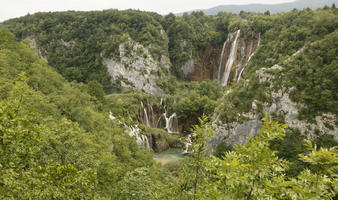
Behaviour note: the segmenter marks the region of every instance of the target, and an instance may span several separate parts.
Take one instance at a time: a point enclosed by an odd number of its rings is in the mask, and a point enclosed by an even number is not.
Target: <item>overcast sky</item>
[[[170,12],[177,13],[197,9],[204,9],[220,5],[229,4],[239,4],[262,3],[274,3],[291,2],[295,0],[0,0],[1,4],[0,11],[0,22],[10,18],[22,16],[28,13],[32,14],[41,11],[56,11],[79,10],[87,11],[88,10],[100,10],[114,8],[121,10],[132,8],[133,9],[138,9],[148,11],[154,11],[162,14],[166,14]]]

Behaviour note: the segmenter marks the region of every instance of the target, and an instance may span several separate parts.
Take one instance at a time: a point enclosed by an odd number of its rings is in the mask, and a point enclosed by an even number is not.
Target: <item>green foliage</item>
[[[0,199],[81,199],[108,198],[116,191],[118,186],[116,183],[123,179],[125,174],[139,167],[145,167],[153,165],[150,153],[137,145],[134,139],[129,137],[127,133],[110,119],[107,111],[102,111],[102,107],[98,106],[97,98],[88,94],[88,87],[81,84],[67,82],[43,61],[39,60],[25,44],[16,42],[14,36],[7,31],[0,31],[0,125]],[[100,86],[94,82],[94,88]],[[26,75],[19,74],[24,71]]]
[[[89,94],[97,98],[97,100],[102,101],[104,100],[104,95],[105,95],[101,84],[95,80],[93,81],[89,81],[87,85],[88,89],[88,94]]]
[[[266,114],[260,134],[254,137],[248,137],[245,145],[237,144],[233,151],[225,153],[222,159],[212,156],[210,157],[205,154],[200,156],[193,156],[205,151],[203,151],[206,140],[202,139],[196,141],[193,155],[190,162],[185,166],[189,167],[182,172],[183,176],[179,182],[183,184],[177,185],[177,190],[183,192],[176,194],[183,199],[282,199],[323,199],[332,199],[335,195],[337,191],[337,147],[326,149],[318,149],[309,142],[306,146],[310,152],[305,155],[300,155],[301,160],[307,163],[308,168],[303,170],[296,178],[286,178],[285,172],[288,168],[289,162],[277,156],[277,152],[270,149],[269,147],[272,140],[280,139],[286,135],[284,133],[288,125],[282,125],[269,120]],[[200,132],[205,133],[209,133],[209,128],[205,127]],[[196,187],[192,187],[190,182],[195,183]],[[194,188],[197,188],[195,192]]]
[[[263,115],[262,110],[262,105],[273,103],[269,93],[280,90],[284,87],[284,90],[289,89],[290,97],[292,101],[300,103],[304,106],[298,118],[302,120],[307,120],[313,122],[314,117],[329,112],[337,115],[337,101],[336,90],[337,74],[336,70],[337,62],[336,44],[337,38],[337,13],[332,9],[321,9],[314,11],[309,9],[278,14],[270,16],[257,14],[243,13],[241,16],[246,19],[250,28],[256,32],[260,32],[262,40],[260,46],[244,72],[245,81],[241,81],[231,87],[232,91],[222,99],[223,105],[218,106],[216,113],[220,116],[220,120],[226,123],[244,120],[236,117],[237,113],[244,113],[253,112],[252,107],[253,100],[258,100],[258,109],[255,110],[256,114]],[[267,70],[269,74],[273,75],[272,80],[260,84],[256,71],[262,67],[268,68],[273,66],[277,64],[283,67],[282,71],[275,72]],[[299,55],[294,55],[297,51]]]
[[[195,199],[202,194],[203,182],[208,172],[207,164],[208,158],[207,152],[208,150],[206,142],[209,140],[212,135],[212,130],[211,126],[208,122],[208,119],[204,114],[203,117],[199,119],[200,125],[194,125],[192,132],[192,139],[193,143],[189,146],[189,150],[192,154],[186,161],[183,167],[183,172],[181,178],[183,181],[180,186],[183,193],[181,194],[182,199]]]
[[[130,38],[146,47],[152,45],[151,51],[155,59],[159,60],[161,55],[167,55],[168,41],[166,34],[161,34],[162,27],[156,16],[152,13],[129,10],[123,11],[109,10],[103,11],[81,12],[70,11],[66,12],[44,13],[40,13],[6,21],[4,25],[14,32],[17,37],[21,39],[31,39],[36,41],[38,48],[43,56],[47,57],[48,63],[52,66],[68,80],[88,83],[90,81],[95,80],[102,84],[105,88],[110,87],[110,79],[103,62],[103,58],[111,58],[120,59],[119,45]]]
[[[320,149],[308,142],[307,149],[302,146],[303,137],[296,132],[287,133],[282,141],[286,126],[269,120],[265,116],[261,134],[255,137],[249,137],[246,144],[239,144],[231,151],[223,144],[217,148],[217,157],[206,155],[208,138],[213,132],[205,116],[193,129],[192,155],[186,159],[182,169],[180,162],[168,167],[169,172],[154,163],[148,150],[140,148],[117,121],[109,120],[107,111],[111,111],[125,123],[130,124],[137,121],[141,102],[151,105],[158,104],[159,98],[141,93],[113,94],[105,98],[102,86],[106,89],[110,87],[110,79],[103,64],[103,58],[119,59],[119,44],[131,39],[145,46],[151,46],[151,53],[155,59],[160,60],[161,55],[169,55],[174,66],[178,67],[198,52],[210,46],[218,47],[223,43],[229,32],[239,28],[245,32],[261,32],[262,44],[245,71],[246,80],[231,87],[232,91],[221,99],[223,89],[216,83],[211,81],[186,83],[173,76],[165,76],[156,83],[171,96],[166,99],[169,112],[176,112],[179,118],[190,122],[205,114],[212,115],[217,106],[216,113],[230,131],[232,121],[245,121],[237,114],[252,111],[252,101],[259,100],[257,114],[262,114],[262,104],[272,102],[266,93],[283,85],[294,89],[290,96],[292,100],[306,105],[299,118],[310,119],[324,112],[337,113],[337,39],[337,12],[329,7],[317,11],[305,10],[269,16],[243,12],[239,15],[221,13],[216,16],[206,16],[200,12],[177,17],[172,14],[163,17],[157,14],[130,10],[124,11],[110,10],[99,12],[77,12],[41,13],[7,21],[3,24],[12,30],[19,39],[35,39],[41,55],[48,58],[48,62],[68,80],[76,80],[70,84],[43,61],[37,58],[24,42],[19,43],[11,33],[0,29],[0,199],[282,199],[332,199],[337,192],[337,144],[328,136],[324,135],[315,140]],[[284,68],[273,83],[260,83],[256,74],[257,69],[274,65],[281,64]],[[145,135],[160,134],[169,145],[177,142],[178,138],[161,130],[141,127]],[[296,56],[291,56],[302,47],[306,48]],[[88,85],[76,83],[83,82]]]
[[[301,118],[310,119],[323,112],[330,112],[334,114],[338,114],[338,97],[336,93],[338,90],[337,81],[338,83],[338,73],[337,66],[338,60],[337,56],[338,34],[338,30],[324,37],[324,39],[317,41],[306,48],[305,52],[290,61],[286,64],[285,75],[285,85],[296,88],[291,93],[292,100],[305,104],[306,106],[302,111]]]
[[[90,199],[94,197],[97,187],[97,182],[95,169],[89,163],[96,160],[89,161],[85,153],[89,147],[84,146],[82,149],[78,146],[84,143],[84,139],[73,140],[74,135],[68,134],[77,128],[75,124],[69,121],[65,121],[57,125],[62,127],[65,122],[69,125],[68,133],[58,132],[49,127],[50,123],[44,120],[40,114],[32,110],[27,103],[34,93],[30,89],[26,83],[20,81],[15,84],[8,97],[5,101],[0,101],[0,169],[1,173],[0,182],[0,197],[3,199],[48,199],[52,198],[57,199]],[[58,145],[50,141],[52,137],[57,138],[62,136],[58,134],[67,134],[66,138],[61,139]],[[53,152],[46,152],[50,147],[55,148]],[[78,158],[83,155],[84,163]]]
[[[139,120],[139,109],[144,109],[142,108],[141,107],[141,102],[145,105],[149,103],[150,105],[154,104],[158,104],[159,100],[159,99],[151,95],[145,94],[146,93],[134,92],[130,92],[132,93],[118,94],[111,94],[106,96],[107,101],[110,102],[108,106],[113,115],[119,118],[120,119],[124,120],[128,123],[132,123]]]
[[[203,115],[201,114],[211,115],[215,108],[218,104],[218,100],[222,94],[222,90],[218,83],[210,81],[204,81],[200,83],[192,82],[183,89],[179,91],[174,95],[170,98],[176,99],[176,103],[172,105],[172,108],[179,118],[187,118],[190,116],[195,116],[199,117]]]
[[[233,147],[229,145],[224,141],[225,142],[223,142],[218,145],[217,145],[216,149],[215,154],[216,157],[221,158],[228,152],[229,152],[233,150]]]

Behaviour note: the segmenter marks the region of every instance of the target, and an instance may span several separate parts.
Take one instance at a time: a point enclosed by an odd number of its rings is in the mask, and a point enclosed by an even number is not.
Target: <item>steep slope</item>
[[[260,80],[258,75],[265,76],[267,69],[278,65],[285,71],[285,61],[298,51],[334,32],[337,28],[337,12],[335,8],[326,7],[315,11],[308,9],[273,15],[249,13],[234,14],[221,13],[216,16],[208,16],[199,11],[178,17],[172,14],[163,17],[153,13],[134,11],[119,11],[111,10],[99,12],[78,12],[42,13],[8,21],[3,24],[14,31],[20,39],[32,35],[36,37],[37,53],[46,56],[51,52],[69,55],[81,55],[70,59],[63,59],[63,56],[53,56],[47,59],[49,63],[55,60],[56,68],[61,67],[64,74],[69,70],[85,70],[86,80],[63,74],[67,79],[83,82],[98,80],[103,84],[108,80],[105,88],[107,92],[129,92],[126,88],[166,98],[168,107],[165,118],[169,120],[171,116],[177,116],[179,132],[189,132],[191,125],[198,122],[197,118],[203,114],[214,115],[215,124],[224,125],[224,130],[219,129],[220,135],[226,135],[226,130],[232,127],[231,123],[242,123],[250,119],[255,121],[244,128],[242,132],[258,133],[260,119],[267,108],[263,109],[263,105],[272,104],[273,100],[272,88],[303,88],[295,92],[289,91],[291,100],[298,105],[303,104],[304,109],[299,109],[297,119],[311,121],[325,113],[331,112],[336,104],[332,76],[324,85],[316,86],[319,79],[325,79],[325,73],[304,72],[304,69],[298,71],[288,66],[289,74],[281,77],[279,82],[272,87],[270,82]],[[147,110],[132,119],[151,127],[143,118],[151,112],[151,107],[160,104],[159,98],[145,107],[147,102],[142,101],[141,111]],[[89,63],[85,63],[85,67],[80,66],[70,67],[76,59],[81,60],[87,54],[101,65],[99,72]],[[217,82],[227,90],[226,95],[220,100],[221,87],[213,85],[210,80]],[[84,27],[90,28],[94,25],[100,27],[81,36]],[[303,73],[320,74],[321,78],[315,76],[310,79],[304,78]],[[60,24],[60,28],[53,23],[46,27],[41,25],[53,20]],[[315,61],[317,68],[328,61],[319,59]],[[277,66],[274,71],[277,75],[282,74]],[[223,136],[216,140],[215,145],[222,142]],[[317,91],[317,95],[310,95],[308,91]],[[158,117],[164,115],[160,108],[161,112],[154,114]],[[235,143],[243,140],[238,138],[229,143]],[[74,19],[74,24],[68,21],[60,19]],[[301,133],[307,132],[307,128],[302,127]],[[58,30],[63,30],[66,34],[60,34]],[[82,48],[73,48],[72,45],[77,45]],[[67,31],[71,24],[75,27]],[[38,32],[47,30],[44,35]],[[46,19],[37,19],[44,15]],[[92,17],[92,21],[88,22],[88,17]],[[134,102],[138,107],[141,102]],[[77,41],[71,42],[73,36]],[[47,42],[39,44],[38,40]],[[176,123],[176,117],[171,119]],[[231,135],[237,135],[236,130]],[[55,45],[54,49],[48,47]],[[45,41],[48,37],[51,41]]]
[[[144,88],[146,92],[162,94],[160,90],[154,83],[154,79],[158,79],[158,72],[160,68],[167,74],[170,63],[168,56],[168,39],[158,19],[162,17],[156,14],[130,10],[126,11],[107,10],[100,12],[70,12],[40,13],[6,21],[4,24],[20,39],[30,39],[38,49],[37,50],[42,57],[61,74],[68,80],[87,83],[93,80],[100,82],[107,90],[111,88],[116,90],[126,85],[131,88],[133,83],[136,90],[140,90],[140,86],[127,70],[123,70],[126,74],[108,74],[107,64],[110,69],[115,68],[121,69],[121,64],[125,65],[124,68],[139,68],[139,71],[147,71],[147,74],[139,74],[145,81],[149,80],[149,86]],[[131,52],[133,56],[137,53],[138,58],[131,58]],[[122,77],[125,81],[119,79],[116,77]],[[150,69],[145,65],[151,65]],[[150,70],[152,74],[150,78]]]
[[[1,30],[0,35],[0,135],[0,172],[0,193],[1,199],[50,199],[54,198],[71,199],[115,198],[122,186],[118,184],[123,180],[126,174],[140,167],[154,166],[149,150],[143,148],[137,144],[134,137],[130,137],[128,133],[123,127],[113,120],[109,119],[109,115],[100,99],[89,95],[90,88],[86,85],[74,83],[69,83],[43,61],[37,58],[32,50],[28,48],[26,44],[16,42],[16,38],[10,32]],[[154,169],[151,173],[158,173]]]
[[[223,102],[216,110],[214,117],[214,125],[217,133],[210,143],[215,148],[220,141],[225,140],[229,145],[244,141],[247,136],[258,134],[261,123],[260,119],[266,111],[273,119],[289,124],[291,132],[299,131],[303,135],[311,139],[316,138],[324,134],[331,134],[336,141],[338,138],[337,117],[337,97],[336,93],[337,71],[337,52],[336,48],[337,28],[337,23],[323,23],[323,18],[329,18],[333,21],[337,20],[336,10],[319,10],[314,12],[309,10],[293,12],[274,16],[271,20],[273,24],[275,19],[286,24],[272,26],[262,36],[262,42],[251,63],[246,67],[244,79],[228,90],[223,98]],[[282,26],[287,26],[299,31],[294,34],[289,28]],[[278,39],[275,37],[279,33]]]

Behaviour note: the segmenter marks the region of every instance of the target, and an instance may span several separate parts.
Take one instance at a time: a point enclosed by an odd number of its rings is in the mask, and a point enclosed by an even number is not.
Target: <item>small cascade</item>
[[[129,134],[129,136],[137,138],[136,139],[137,144],[144,146],[147,146],[145,147],[150,148],[150,144],[148,139],[147,136],[141,134],[141,130],[136,124],[135,127],[126,125],[127,124],[123,124],[125,129],[127,129]],[[117,119],[117,118],[113,116],[112,112],[110,112],[109,117],[112,121],[113,120]],[[119,124],[121,124],[123,123],[119,120],[118,120]],[[112,144],[112,149],[114,146],[114,144]]]
[[[131,126],[129,126],[125,125],[125,129],[126,128],[130,131],[128,131],[130,136],[133,137],[137,138],[136,139],[137,144],[141,145],[145,145],[148,149],[150,146],[147,136],[140,134],[141,130],[136,124],[135,127]]]
[[[112,120],[116,119],[117,118],[113,116],[111,111],[109,114],[109,118]]]
[[[260,46],[261,38],[261,33],[259,33],[259,36],[256,48],[257,50],[259,46]],[[253,56],[254,56],[256,51],[253,51],[250,55],[247,62],[249,62]]]
[[[146,124],[149,128],[150,127],[152,126],[150,125],[148,116],[146,108],[142,109],[144,110],[144,116]]]
[[[185,147],[183,153],[183,154],[187,154],[190,153],[189,150],[189,146],[193,145],[192,144],[191,135],[188,135],[187,139],[185,143]]]
[[[220,84],[223,86],[227,86],[230,73],[232,66],[236,58],[237,54],[238,39],[240,34],[240,30],[239,29],[236,33],[235,39],[234,40],[231,46],[231,50],[226,64],[224,72],[224,76],[221,78],[220,79]],[[220,72],[222,67],[223,61],[221,61],[220,64],[219,72]],[[222,54],[224,52],[223,50]],[[222,58],[221,60],[223,60]]]
[[[139,118],[142,123],[151,128],[162,128],[166,130],[167,132],[172,133],[177,133],[179,132],[178,123],[178,119],[176,113],[174,113],[169,116],[169,114],[165,100],[161,98],[160,104],[155,104],[151,105],[148,101],[148,103],[141,102],[141,106],[139,110]]]
[[[166,124],[165,129],[170,133],[177,133],[178,131],[178,120],[176,114],[177,113],[173,113],[170,117],[167,117],[167,113],[166,111],[163,115],[166,121]]]

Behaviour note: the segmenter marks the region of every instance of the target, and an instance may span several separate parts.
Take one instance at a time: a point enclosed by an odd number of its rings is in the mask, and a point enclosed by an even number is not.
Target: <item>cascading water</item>
[[[167,114],[167,112],[166,112],[162,115],[165,117],[166,123],[165,129],[170,133],[177,133],[178,131],[178,122],[177,118],[176,113],[173,113],[168,119]]]
[[[260,46],[261,38],[261,33],[259,33],[259,36],[256,48],[257,50],[259,46]],[[250,56],[249,55],[248,62],[249,62],[253,56],[254,56],[256,51],[253,51]]]
[[[112,120],[116,119],[117,118],[113,116],[111,111],[109,114],[109,118]]]
[[[150,148],[150,144],[148,139],[147,136],[141,134],[141,130],[136,124],[135,127],[126,125],[127,124],[123,124],[125,129],[127,129],[129,134],[129,136],[137,138],[136,139],[137,144],[141,145],[145,145],[148,148]],[[109,117],[112,121],[113,120],[117,119],[117,118],[113,116],[112,112],[110,112]],[[118,120],[119,124],[121,124],[123,123],[119,120]],[[115,144],[112,144],[112,149],[114,145]]]
[[[244,66],[240,72],[236,82],[237,82],[237,84],[242,76],[242,72],[243,74],[246,65],[244,65]],[[261,33],[259,33],[258,41],[257,44],[256,49],[258,49],[259,45],[260,47],[261,37]],[[253,56],[254,56],[256,51],[254,50],[253,50],[250,55],[247,62],[248,64],[249,62]]]
[[[229,55],[225,68],[224,72],[224,76],[223,77],[219,74],[220,79],[220,84],[223,86],[227,86],[228,81],[231,69],[234,62],[236,58],[237,54],[238,39],[240,34],[240,30],[239,29],[236,33],[235,39],[234,40],[231,46],[231,50],[229,54]],[[221,69],[223,64],[222,58],[220,64],[219,68],[219,72],[220,74],[221,73]],[[223,56],[224,55],[224,51],[222,51]]]
[[[150,127],[152,126],[150,125],[148,116],[146,108],[142,109],[144,110],[144,116],[146,124],[149,128]]]
[[[221,83],[221,77],[222,79],[221,75],[221,72],[223,63],[223,59],[225,50],[225,48],[229,40],[228,38],[224,43],[223,46],[220,58],[218,70],[218,77],[217,77],[219,82]]]
[[[145,135],[140,134],[141,130],[136,124],[135,127],[131,126],[129,126],[125,125],[125,129],[126,128],[130,131],[128,131],[130,136],[133,137],[137,138],[136,139],[137,144],[141,145],[145,145],[148,149],[150,146],[148,139]]]
[[[183,153],[184,154],[188,154],[189,152],[189,146],[192,145],[191,135],[188,135],[187,139],[185,143],[185,147]]]

